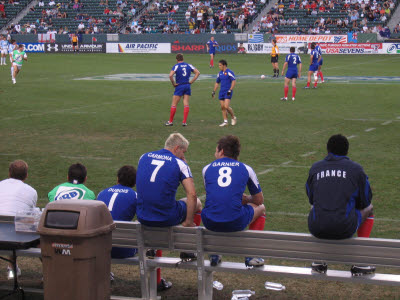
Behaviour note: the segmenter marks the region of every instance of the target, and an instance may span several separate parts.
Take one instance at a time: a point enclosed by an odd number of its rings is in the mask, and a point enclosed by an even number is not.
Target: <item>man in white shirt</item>
[[[22,160],[16,160],[9,165],[9,178],[4,180],[0,181],[0,214],[5,215],[11,215],[15,216],[18,211],[30,210],[36,207],[37,199],[38,198],[36,190],[27,184],[24,183],[28,175],[28,166],[26,162]],[[8,265],[7,275],[10,280],[14,278],[14,273],[11,265]],[[17,276],[21,275],[21,270],[17,267]]]

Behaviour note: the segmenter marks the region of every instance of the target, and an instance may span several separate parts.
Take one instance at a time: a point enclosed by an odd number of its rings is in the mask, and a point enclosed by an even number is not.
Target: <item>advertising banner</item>
[[[279,47],[279,43],[288,43],[297,42],[302,43],[306,42],[309,43],[313,42],[322,43],[347,43],[348,41],[348,36],[346,35],[275,35],[278,45]]]
[[[243,43],[243,46],[248,54],[267,54],[271,53],[272,49],[272,44],[270,43]],[[279,51],[280,54],[286,54],[290,53],[290,47],[295,47],[296,49],[296,53],[304,53],[307,48],[307,44],[305,43],[278,43]]]
[[[198,43],[184,43],[176,42],[171,44],[171,52],[174,53],[207,53],[207,48],[205,43],[202,44]],[[236,43],[221,43],[216,49],[216,53],[237,53],[238,49]]]
[[[45,44],[39,43],[20,43],[24,45],[24,51],[28,53],[34,53],[32,52],[39,53],[44,53],[45,51]]]
[[[379,53],[386,54],[400,54],[400,43],[386,43],[382,45],[382,51]]]
[[[323,54],[378,54],[382,53],[382,44],[380,43],[362,43],[338,44],[334,44],[326,43],[328,44],[321,43],[320,46]]]
[[[55,44],[45,44],[45,52],[48,53],[71,53],[73,52],[73,48],[72,44],[65,44],[57,43]],[[105,44],[79,44],[79,53],[105,53],[106,49]]]
[[[171,53],[171,48],[170,43],[107,43],[106,46],[106,52],[109,53]]]

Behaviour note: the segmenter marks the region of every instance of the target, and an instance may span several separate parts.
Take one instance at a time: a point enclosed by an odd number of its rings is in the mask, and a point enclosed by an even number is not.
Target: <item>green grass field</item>
[[[242,144],[240,160],[254,167],[264,193],[267,215],[266,230],[307,232],[307,215],[309,208],[304,186],[310,165],[326,155],[326,142],[331,134],[341,133],[351,138],[349,156],[363,166],[370,179],[374,195],[375,221],[372,237],[399,238],[400,217],[398,216],[399,186],[400,103],[398,93],[400,82],[398,75],[400,56],[371,55],[325,56],[323,70],[327,82],[319,85],[317,90],[303,90],[305,73],[308,69],[308,57],[303,56],[303,78],[299,80],[296,101],[280,102],[283,92],[283,79],[260,79],[260,74],[271,75],[272,71],[268,57],[261,55],[219,55],[218,59],[224,58],[238,77],[232,104],[238,119],[238,125],[222,128],[218,126],[222,120],[218,101],[210,97],[215,80],[206,78],[193,84],[188,127],[181,127],[183,104],[179,104],[173,127],[165,127],[163,123],[168,119],[173,89],[168,81],[133,81],[131,75],[124,75],[122,80],[81,80],[88,77],[100,79],[106,75],[123,74],[168,74],[175,62],[175,55],[122,55],[100,54],[60,55],[28,54],[29,60],[23,67],[15,86],[11,82],[9,65],[0,67],[0,180],[8,177],[8,163],[18,158],[26,160],[30,166],[28,182],[38,191],[41,208],[47,204],[47,192],[60,183],[65,182],[69,165],[76,162],[82,162],[88,169],[87,186],[96,193],[115,183],[117,169],[124,164],[137,165],[138,158],[145,152],[162,148],[166,138],[171,132],[178,131],[190,140],[190,145],[186,157],[193,173],[198,197],[205,194],[200,170],[213,160],[216,142],[222,135],[231,134],[239,136]],[[333,283],[308,282],[299,280],[277,279],[287,284],[287,292],[279,294],[266,293],[262,285],[266,278],[255,278],[262,284],[257,288],[259,300],[268,297],[282,299],[310,298],[331,299],[352,296],[364,296],[370,298],[400,298],[400,289]],[[168,299],[194,299],[196,294],[195,273],[182,279],[182,272],[167,271],[169,278],[176,282],[176,288],[166,293]],[[202,74],[217,74],[217,69],[208,69],[208,55],[185,55],[185,60],[197,67]],[[227,299],[236,281],[242,284],[241,288],[251,288],[246,283],[247,277],[234,275],[227,283],[224,275],[219,277],[226,286],[224,294],[216,294],[217,299]],[[122,288],[116,294],[131,294]],[[138,277],[131,269],[128,275]],[[181,188],[178,196],[184,196]]]

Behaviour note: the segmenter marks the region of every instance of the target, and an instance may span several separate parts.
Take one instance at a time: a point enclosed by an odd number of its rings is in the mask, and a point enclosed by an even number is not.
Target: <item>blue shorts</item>
[[[185,202],[181,200],[177,201],[176,200],[176,204],[175,213],[169,216],[169,219],[164,221],[151,221],[140,219],[138,218],[139,222],[144,225],[151,227],[167,227],[179,225],[185,221],[187,213],[187,206]]]
[[[322,57],[319,63],[319,66],[322,66],[323,64],[323,59]]]
[[[235,232],[244,230],[251,222],[254,216],[254,208],[250,205],[243,205],[241,211],[240,217],[232,221],[228,222],[215,222],[209,219],[202,213],[201,218],[202,216],[202,221],[205,227],[209,230],[217,232]]]
[[[298,72],[297,68],[296,70],[289,70],[289,68],[285,76],[285,77],[289,79],[298,78]]]
[[[311,64],[309,68],[309,71],[315,72],[318,71],[318,66],[320,65],[316,64]]]
[[[233,95],[233,91],[232,90],[231,95],[227,95],[227,92],[229,91],[220,91],[219,94],[219,100],[231,99]]]
[[[135,256],[137,252],[137,249],[135,248],[125,248],[113,247],[111,253],[111,258],[121,259]]]
[[[210,51],[209,54],[213,54],[215,56],[216,53],[215,50],[214,51]]]
[[[174,95],[176,96],[191,95],[191,86],[188,82],[187,84],[179,84],[179,85],[175,87]]]

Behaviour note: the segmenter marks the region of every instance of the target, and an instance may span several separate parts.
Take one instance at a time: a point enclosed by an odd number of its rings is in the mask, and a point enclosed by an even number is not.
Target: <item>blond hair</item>
[[[177,146],[178,146],[181,148],[188,148],[189,144],[189,142],[182,134],[178,133],[172,133],[167,139],[164,147],[167,149],[172,149]]]

